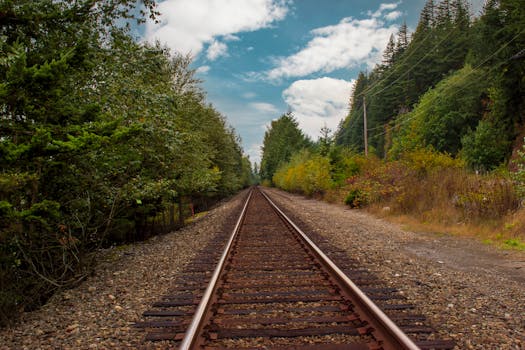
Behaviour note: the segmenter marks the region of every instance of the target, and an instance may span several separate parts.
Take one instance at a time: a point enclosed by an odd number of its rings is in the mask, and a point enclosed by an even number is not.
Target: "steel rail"
[[[215,291],[219,277],[224,267],[228,255],[231,249],[234,240],[238,233],[245,216],[248,204],[252,196],[253,189],[251,189],[242,211],[233,230],[229,240],[222,254],[218,264],[214,271],[207,288],[199,304],[192,320],[187,330],[179,348],[179,350],[187,350],[192,349],[197,339],[198,332],[203,325],[205,319],[204,317],[210,306],[213,294]]]
[[[381,327],[377,331],[389,342],[395,345],[390,349],[421,350],[391,319],[364,293],[360,290],[358,286],[341,271],[331,259],[323,253],[317,245],[307,237],[307,235],[280,209],[277,206],[264,191],[259,190],[283,220],[293,227],[312,251],[313,251],[320,261],[327,269],[332,271],[337,279],[350,295],[353,295],[355,300],[352,300],[358,308],[374,321],[373,326]]]

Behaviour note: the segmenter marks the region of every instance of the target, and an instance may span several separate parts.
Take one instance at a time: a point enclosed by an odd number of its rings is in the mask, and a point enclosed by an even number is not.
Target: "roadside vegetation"
[[[149,0],[83,0],[77,1],[18,0],[1,2],[0,53],[0,324],[6,323],[22,311],[38,307],[56,290],[70,288],[88,276],[94,263],[94,251],[101,247],[144,239],[155,233],[162,233],[181,225],[193,209],[206,209],[207,205],[250,184],[252,179],[250,162],[242,153],[238,136],[214,107],[208,104],[190,65],[190,58],[173,54],[160,45],[140,44],[133,39],[126,23],[157,15],[154,2]]]
[[[525,126],[525,9],[520,0],[488,0],[480,17],[471,19],[466,1],[428,0],[421,14],[415,33],[409,34],[404,24],[396,36],[392,36],[385,50],[383,62],[370,72],[360,74],[351,96],[350,112],[333,134],[324,127],[317,142],[311,142],[302,134],[291,114],[284,115],[297,130],[288,134],[295,135],[297,141],[273,139],[269,136],[281,134],[279,120],[272,124],[265,139],[261,175],[265,184],[337,203],[344,203],[351,208],[365,208],[381,216],[387,216],[416,229],[446,232],[477,237],[485,242],[512,249],[525,249]],[[363,111],[366,99],[369,155],[364,155]],[[286,154],[273,150],[280,145],[296,144],[306,143],[305,147]],[[279,165],[269,169],[269,163]]]

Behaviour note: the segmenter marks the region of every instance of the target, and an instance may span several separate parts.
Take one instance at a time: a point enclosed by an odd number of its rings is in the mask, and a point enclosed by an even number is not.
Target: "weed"
[[[504,243],[504,247],[510,249],[525,250],[525,242],[521,241],[517,239],[508,239],[503,242]]]

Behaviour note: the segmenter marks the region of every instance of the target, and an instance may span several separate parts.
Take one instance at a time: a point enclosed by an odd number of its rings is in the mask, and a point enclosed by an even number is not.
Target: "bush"
[[[366,205],[366,197],[361,190],[357,189],[352,189],[349,193],[345,199],[344,203],[352,208],[361,208],[365,203]]]
[[[462,139],[463,148],[461,153],[467,163],[472,169],[481,170],[492,170],[498,167],[504,160],[509,150],[510,143],[507,139],[506,133],[504,129],[487,121],[480,121],[475,131],[465,135]]]
[[[401,157],[401,159],[406,167],[415,171],[419,175],[423,176],[432,172],[447,169],[462,169],[464,166],[464,161],[460,158],[454,158],[445,153],[437,152],[430,147],[428,148],[422,148],[409,152],[404,153]]]
[[[291,161],[279,167],[273,177],[273,181],[278,187],[287,191],[302,193],[309,196],[323,192],[330,188],[332,184],[330,173],[330,165],[328,157],[312,154],[308,151],[304,150],[292,157]]]

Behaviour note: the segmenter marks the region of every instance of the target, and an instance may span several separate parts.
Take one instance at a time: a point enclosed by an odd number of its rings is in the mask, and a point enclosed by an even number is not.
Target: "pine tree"
[[[292,113],[289,112],[284,114],[278,119],[272,122],[268,130],[265,132],[262,149],[263,153],[260,168],[261,178],[271,181],[274,174],[280,165],[288,161],[293,154],[306,147],[310,146],[311,142],[302,132],[298,127],[298,123]]]
[[[396,50],[396,46],[394,36],[395,35],[391,34],[385,50],[383,54],[383,59],[382,63],[384,68],[387,69],[392,66],[393,62],[394,64]]]
[[[400,27],[397,33],[397,39],[395,49],[395,57],[398,57],[402,55],[408,46],[409,42],[408,36],[408,32],[406,22],[403,22],[403,23]]]

